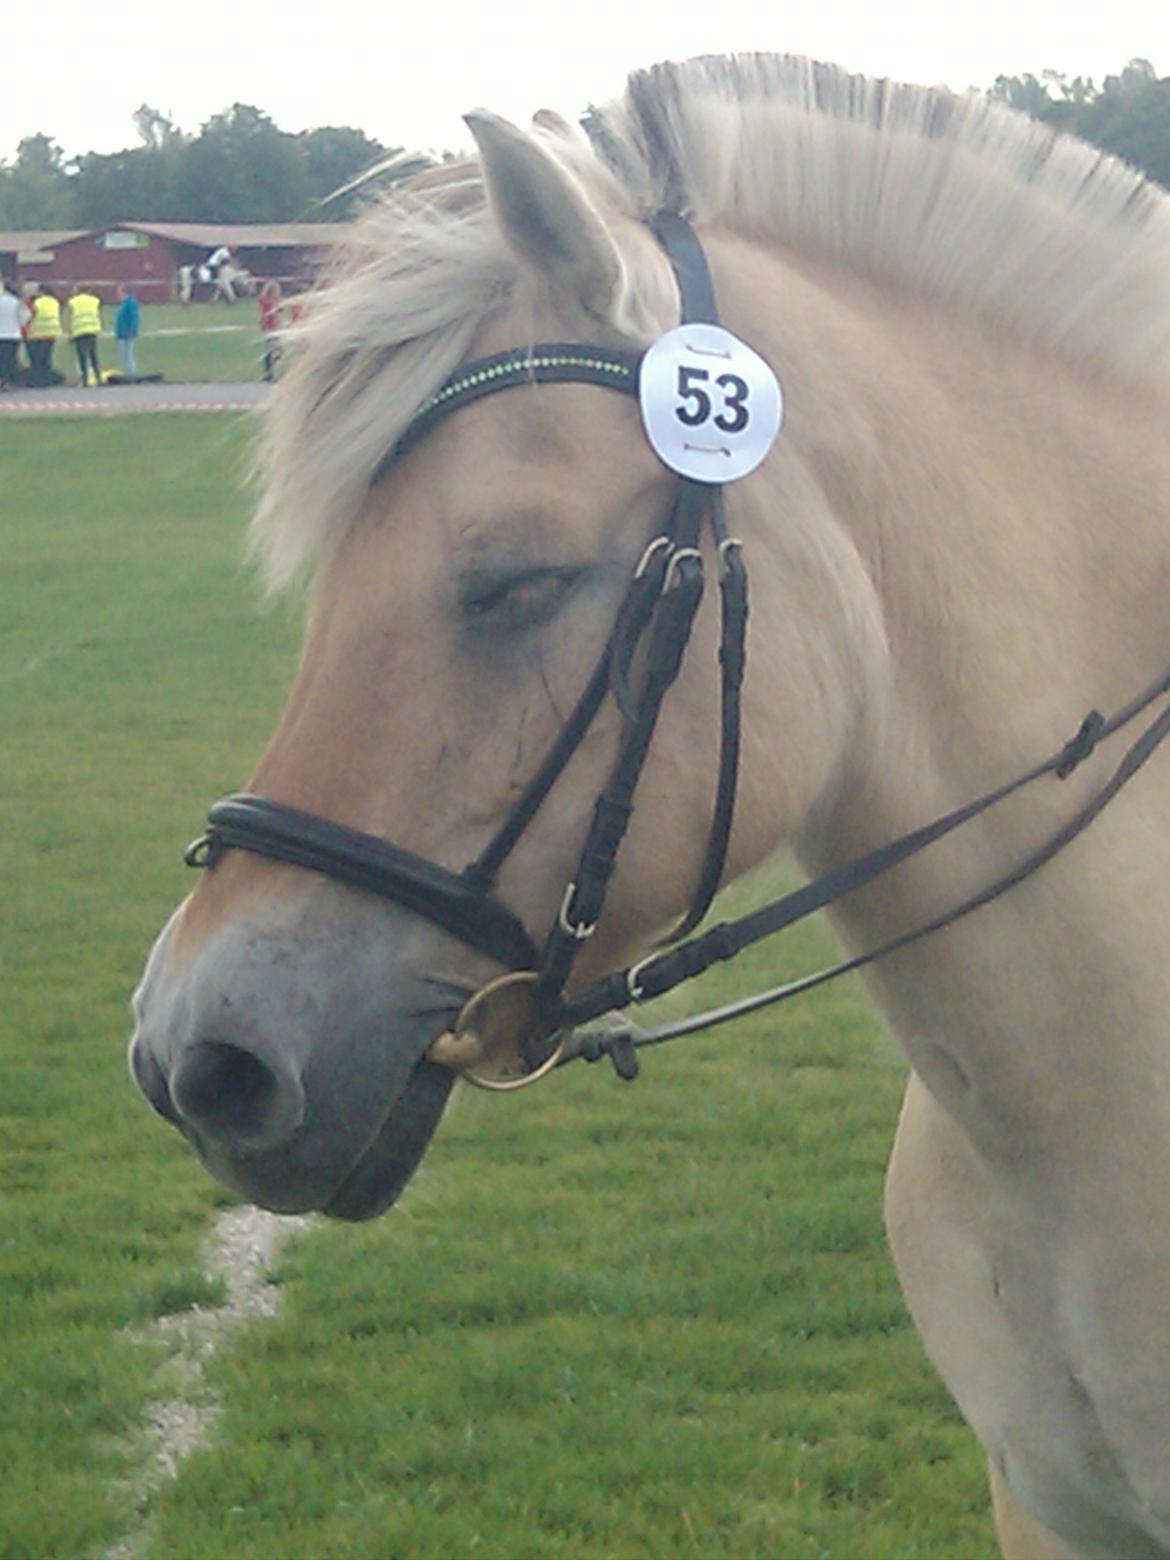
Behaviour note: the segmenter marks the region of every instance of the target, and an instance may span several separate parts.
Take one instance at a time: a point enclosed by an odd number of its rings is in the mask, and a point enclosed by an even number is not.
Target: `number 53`
[[[682,365],[678,368],[677,391],[681,403],[674,408],[677,419],[688,427],[696,428],[709,421],[726,434],[742,433],[749,423],[749,386],[745,380],[732,373],[719,374],[712,382],[709,372],[705,369]],[[708,385],[717,393],[720,410],[713,416],[712,393]]]

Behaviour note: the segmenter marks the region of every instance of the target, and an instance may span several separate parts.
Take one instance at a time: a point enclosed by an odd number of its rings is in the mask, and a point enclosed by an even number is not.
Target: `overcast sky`
[[[143,101],[167,113],[188,132],[236,100],[257,105],[290,132],[329,124],[357,126],[387,145],[455,149],[468,143],[459,115],[480,105],[522,121],[544,105],[573,117],[589,103],[617,96],[631,68],[700,53],[764,50],[805,54],[869,74],[961,88],[990,86],[997,75],[1054,70],[1102,79],[1136,56],[1150,59],[1160,74],[1170,74],[1170,0],[985,0],[954,6],[943,0],[808,0],[579,0],[337,0],[330,3],[234,1],[201,7],[186,0],[58,0],[41,12],[8,14],[0,95],[0,159],[10,159],[23,135],[43,130],[71,154],[114,151],[137,143],[130,115]]]

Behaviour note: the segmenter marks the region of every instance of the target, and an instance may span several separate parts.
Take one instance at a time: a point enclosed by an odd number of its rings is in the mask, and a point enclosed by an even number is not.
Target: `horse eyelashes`
[[[505,579],[476,582],[460,596],[460,610],[466,622],[473,624],[509,626],[514,629],[537,626],[555,616],[582,572],[579,568],[539,569]]]

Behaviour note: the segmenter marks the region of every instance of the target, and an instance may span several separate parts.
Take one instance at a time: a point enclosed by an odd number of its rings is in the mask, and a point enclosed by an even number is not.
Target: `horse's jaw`
[[[178,957],[171,948],[175,921],[161,935],[135,997],[137,1028],[130,1047],[131,1072],[149,1103],[188,1139],[211,1174],[238,1196],[278,1213],[317,1211],[342,1219],[368,1219],[380,1214],[396,1200],[420,1162],[441,1117],[455,1074],[424,1059],[427,1049],[458,1007],[451,984],[403,973],[407,955],[412,969],[430,930],[387,938],[384,917],[343,916],[344,928],[317,912],[286,917],[279,925],[231,924],[194,951]]]
[[[387,1113],[381,1128],[322,1211],[332,1217],[349,1220],[371,1219],[388,1209],[397,1199],[420,1162],[437,1127],[455,1078],[453,1072],[424,1059],[415,1065],[400,1095]]]

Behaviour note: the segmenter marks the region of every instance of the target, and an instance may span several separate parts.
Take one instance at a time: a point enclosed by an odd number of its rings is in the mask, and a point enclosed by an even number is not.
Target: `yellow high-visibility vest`
[[[100,298],[85,291],[72,296],[69,301],[69,324],[71,336],[96,335],[101,331]]]
[[[26,336],[31,340],[56,339],[61,335],[60,307],[58,300],[46,295],[39,295],[32,300],[31,308],[32,312]]]

